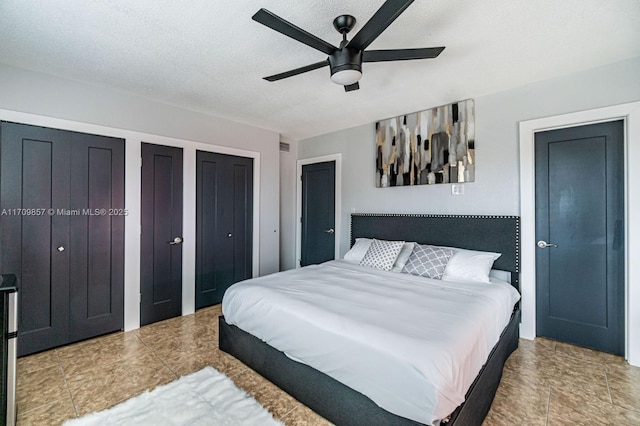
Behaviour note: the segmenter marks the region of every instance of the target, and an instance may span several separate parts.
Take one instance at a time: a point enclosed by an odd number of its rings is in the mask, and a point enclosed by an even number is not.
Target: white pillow
[[[366,266],[382,270],[389,271],[391,270],[404,244],[404,241],[386,241],[373,239],[369,248],[363,259],[360,263],[362,266]]]
[[[486,283],[490,283],[489,274],[494,262],[501,256],[501,253],[486,252],[469,250],[457,248],[452,248],[456,251],[447,264],[442,280],[449,281],[461,281]]]
[[[351,261],[351,262],[360,263],[364,257],[368,250],[371,244],[372,239],[366,238],[357,238],[353,246],[344,256],[344,260]]]
[[[368,238],[357,238],[352,248],[344,255],[343,259],[355,263],[360,263],[366,254],[373,240]],[[405,242],[391,270],[393,272],[401,272],[412,253],[415,243],[411,242]]]

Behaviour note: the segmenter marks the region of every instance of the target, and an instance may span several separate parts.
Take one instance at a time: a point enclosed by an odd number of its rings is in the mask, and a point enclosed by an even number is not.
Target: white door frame
[[[535,160],[534,149],[536,132],[622,119],[624,123],[625,137],[625,250],[625,355],[630,364],[640,366],[640,262],[632,262],[632,259],[640,259],[640,166],[640,101],[614,106],[519,122],[520,158],[520,195],[521,235],[521,278],[520,283],[522,298],[522,322],[520,326],[520,336],[527,339],[534,339],[536,334],[535,217]]]
[[[341,223],[341,199],[342,153],[328,155],[297,160],[296,185],[297,190],[296,205],[296,218],[297,222],[296,231],[296,267],[299,268],[301,259],[302,215],[302,167],[306,165],[324,162],[335,161],[335,218],[334,235],[335,247],[334,251],[335,259],[340,259],[340,245],[342,228]]]

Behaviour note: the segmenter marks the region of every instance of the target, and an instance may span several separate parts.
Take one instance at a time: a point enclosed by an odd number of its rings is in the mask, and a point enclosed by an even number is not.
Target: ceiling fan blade
[[[264,79],[271,82],[279,80],[290,77],[310,71],[321,68],[329,64],[328,59],[320,62],[312,64],[275,75],[264,77]]]
[[[412,4],[414,0],[387,0],[381,7],[347,45],[349,47],[364,50],[410,5]]]
[[[396,61],[422,59],[436,58],[446,47],[435,47],[433,48],[399,49],[385,50],[379,50],[363,51],[363,62],[373,62]]]
[[[356,91],[354,90],[359,90],[359,84],[357,81],[356,83],[349,85],[345,85],[344,88],[345,92]]]
[[[253,15],[252,19],[272,29],[324,53],[328,55],[332,54],[337,48],[325,41],[290,23],[282,18],[263,8]]]

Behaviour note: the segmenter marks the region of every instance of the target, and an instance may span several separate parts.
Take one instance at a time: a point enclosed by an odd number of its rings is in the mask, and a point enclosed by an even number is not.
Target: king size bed
[[[233,355],[328,420],[339,425],[480,425],[488,412],[501,378],[504,362],[517,347],[519,320],[519,218],[512,216],[390,215],[353,214],[351,218],[351,250],[342,259],[237,283],[225,293],[219,335],[219,348]],[[478,264],[487,269],[478,273]]]

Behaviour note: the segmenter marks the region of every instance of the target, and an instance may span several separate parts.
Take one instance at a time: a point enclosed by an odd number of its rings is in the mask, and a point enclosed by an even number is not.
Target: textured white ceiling
[[[277,131],[287,138],[301,139],[455,101],[479,96],[634,57],[640,56],[640,0],[416,0],[368,49],[385,49],[447,46],[438,59],[364,64],[360,90],[348,93],[330,81],[328,67],[270,84],[262,77],[323,60],[325,55],[252,21],[251,17],[261,6],[334,45],[341,39],[331,23],[338,14],[353,14],[357,19],[355,34],[381,5],[383,0],[324,1],[320,0],[161,0],[0,0],[0,62],[15,66],[136,93],[151,99]]]

